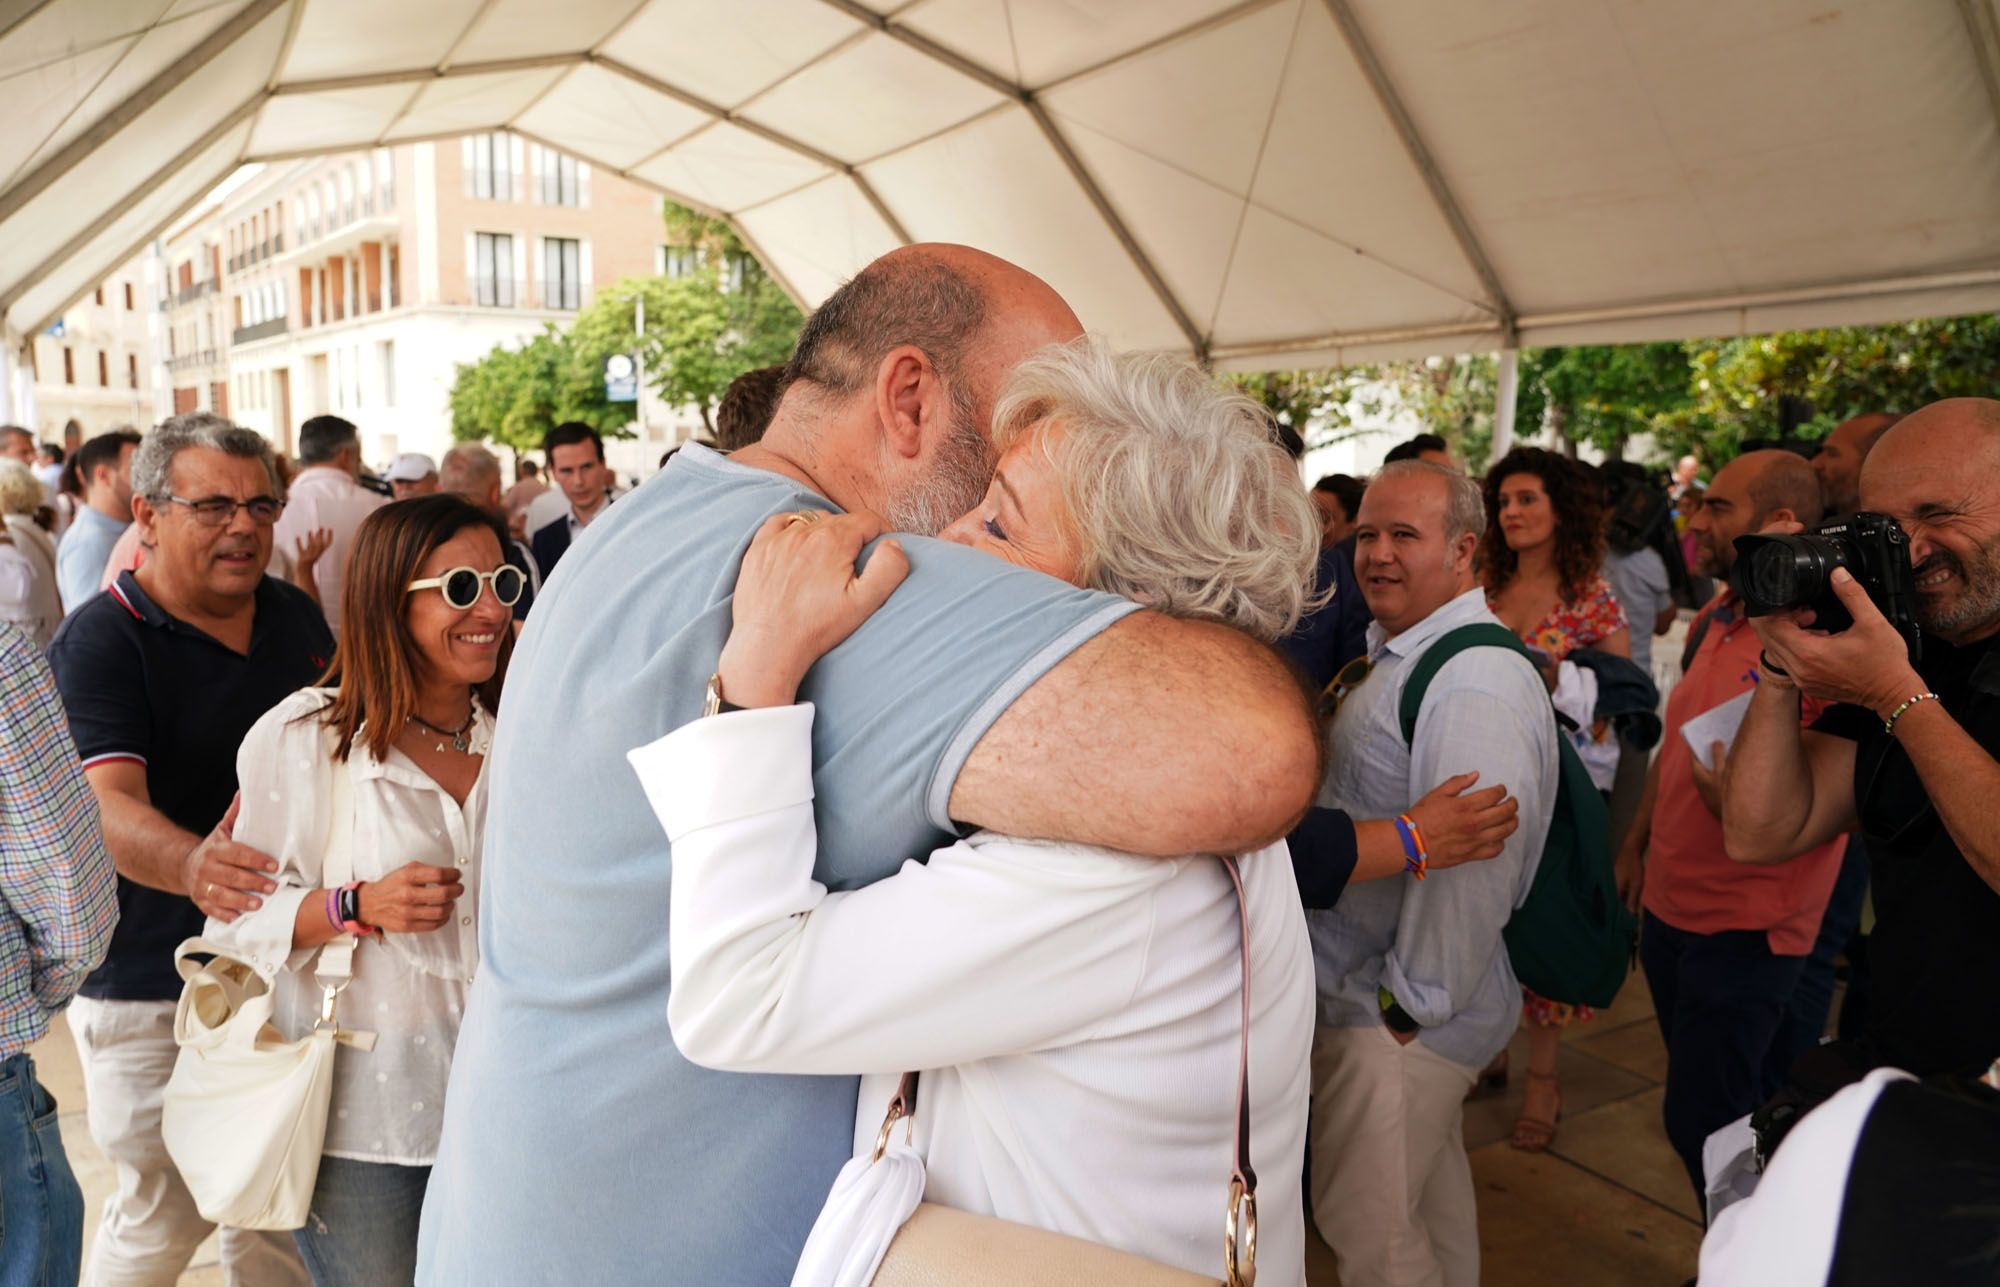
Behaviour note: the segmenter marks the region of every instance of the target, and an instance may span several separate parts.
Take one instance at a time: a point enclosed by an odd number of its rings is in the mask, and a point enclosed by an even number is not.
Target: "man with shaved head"
[[[1818,475],[1825,497],[1827,518],[1845,517],[1857,511],[1860,472],[1867,457],[1885,433],[1903,417],[1895,412],[1870,412],[1844,420],[1828,433],[1812,461],[1812,467]]]
[[[801,697],[816,704],[813,778],[820,882],[845,890],[885,877],[966,825],[1160,855],[1242,852],[1288,831],[1318,783],[1318,740],[1300,691],[1276,655],[1223,627],[1171,619],[930,537],[978,503],[993,472],[988,426],[1002,379],[1028,355],[1083,329],[1060,295],[1027,271],[967,247],[920,244],[887,254],[833,294],[803,327],[774,419],[761,441],[726,456],[690,443],[655,477],[581,531],[543,593],[511,663],[506,712],[493,751],[481,892],[481,960],[454,1060],[442,1143],[425,1202],[418,1279],[425,1283],[677,1281],[720,1287],[785,1282],[854,1139],[855,1078],[725,1075],[689,1064],[668,1033],[671,850],[624,755],[729,702],[716,677],[739,562],[754,533],[771,518],[869,510],[903,531],[910,575],[877,614],[812,668]]]
[[[1810,464],[1791,452],[1772,450],[1746,453],[1716,472],[1703,507],[1690,520],[1702,571],[1726,586],[1697,616],[1684,657],[1684,677],[1669,696],[1663,739],[1617,865],[1621,892],[1642,915],[1641,959],[1669,1057],[1663,1115],[1668,1138],[1685,1166],[1700,1201],[1705,1189],[1701,1150],[1708,1134],[1758,1107],[1777,1087],[1792,1052],[1780,1042],[1799,977],[1812,948],[1840,865],[1841,842],[1835,838],[1779,866],[1747,867],[1731,862],[1724,843],[1720,794],[1727,749],[1715,741],[1694,749],[1681,731],[1691,720],[1748,692],[1760,682],[1760,643],[1729,580],[1738,565],[1733,540],[1776,522],[1811,525],[1821,520],[1821,489]],[[1807,703],[1805,718],[1819,714],[1819,703]]]
[[[1923,651],[1916,659],[1852,577],[1835,572],[1832,585],[1856,624],[1829,636],[1795,613],[1756,619],[1767,661],[1731,759],[1725,791],[1725,833],[1732,858],[1751,864],[1780,863],[1858,828],[1870,849],[1876,922],[1870,940],[1867,1020],[1859,1036],[1811,1051],[1794,1069],[1793,1083],[1824,1088],[1886,1064],[1922,1075],[1982,1071],[2000,1052],[2000,813],[2000,517],[2000,401],[1964,398],[1939,401],[1909,415],[1886,433],[1861,470],[1859,507],[1897,519],[1909,538]],[[1840,704],[1801,733],[1802,702],[1813,698]]]

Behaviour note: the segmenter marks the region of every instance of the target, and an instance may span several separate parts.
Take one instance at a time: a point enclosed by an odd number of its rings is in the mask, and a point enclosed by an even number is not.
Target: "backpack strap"
[[[1460,653],[1475,647],[1500,647],[1510,649],[1532,664],[1525,644],[1509,629],[1496,623],[1486,622],[1472,624],[1449,631],[1418,656],[1402,691],[1399,706],[1399,720],[1405,744],[1412,744],[1417,720],[1430,683],[1444,664]]]

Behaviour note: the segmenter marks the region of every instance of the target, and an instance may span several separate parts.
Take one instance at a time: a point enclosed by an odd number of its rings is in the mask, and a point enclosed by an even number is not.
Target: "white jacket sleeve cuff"
[[[699,828],[737,821],[813,800],[811,733],[815,709],[809,702],[790,706],[754,709],[696,719],[652,743],[626,753],[654,810],[672,842]]]

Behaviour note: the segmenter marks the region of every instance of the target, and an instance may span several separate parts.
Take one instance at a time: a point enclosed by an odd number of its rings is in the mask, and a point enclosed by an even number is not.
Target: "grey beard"
[[[1924,610],[1920,597],[1918,612],[1919,624],[1925,629],[1946,639],[1969,628],[1987,623],[2000,616],[2000,560],[1991,559],[1982,551],[1979,564],[1974,568],[1954,559],[1951,566],[1964,583],[1964,589],[1948,610]]]
[[[959,406],[955,398],[952,424],[929,473],[900,494],[890,499],[884,516],[891,530],[935,537],[959,517],[975,508],[984,496],[994,471],[990,444],[974,423],[969,407]]]

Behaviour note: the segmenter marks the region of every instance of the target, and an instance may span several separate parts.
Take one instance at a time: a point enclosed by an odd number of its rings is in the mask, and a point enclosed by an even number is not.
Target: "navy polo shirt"
[[[131,572],[124,572],[110,589],[67,615],[49,647],[49,657],[84,767],[125,759],[145,765],[150,803],[177,826],[204,836],[219,823],[237,791],[236,760],[242,738],[259,718],[292,692],[316,682],[332,655],[334,642],[316,605],[302,590],[267,576],[257,589],[249,654],[239,654],[203,631],[166,613],[146,595]],[[119,920],[105,963],[82,984],[81,995],[108,1000],[173,1000],[182,990],[172,957],[181,940],[201,934],[205,920],[190,898],[134,883],[121,874],[118,880]]]

